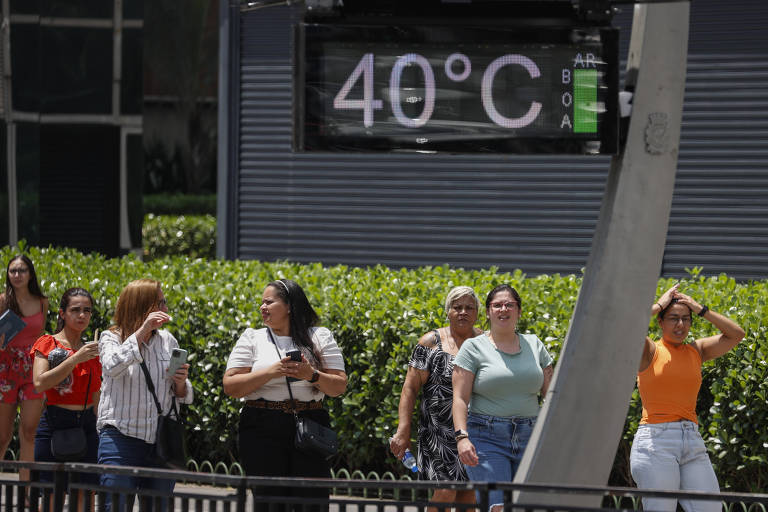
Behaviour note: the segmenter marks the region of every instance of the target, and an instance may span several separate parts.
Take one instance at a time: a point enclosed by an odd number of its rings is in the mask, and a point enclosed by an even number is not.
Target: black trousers
[[[294,445],[296,427],[293,415],[281,411],[256,408],[245,406],[241,412],[239,430],[239,450],[241,463],[248,476],[277,476],[323,478],[330,478],[330,466],[322,456],[307,452],[297,450]],[[294,487],[275,487],[261,487],[253,490],[256,500],[255,507],[256,511],[285,512],[300,510],[306,512],[321,510],[327,510],[327,506],[315,506],[287,505],[280,499],[270,500],[272,504],[258,502],[258,496],[329,499],[329,488]],[[330,427],[329,413],[324,409],[301,411],[300,415],[311,419],[325,426]]]

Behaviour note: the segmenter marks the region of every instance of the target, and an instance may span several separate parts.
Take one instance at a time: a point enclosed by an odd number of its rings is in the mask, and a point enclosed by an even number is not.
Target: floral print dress
[[[416,369],[429,371],[429,376],[423,387],[419,416],[417,460],[420,480],[440,480],[463,481],[467,480],[466,470],[459,460],[452,419],[452,376],[454,356],[443,351],[439,334],[435,331],[435,347],[417,345],[412,354],[409,365]]]

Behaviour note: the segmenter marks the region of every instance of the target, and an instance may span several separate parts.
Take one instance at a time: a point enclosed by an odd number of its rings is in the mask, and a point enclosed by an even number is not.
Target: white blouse
[[[256,330],[248,327],[243,333],[237,342],[229,357],[226,369],[247,367],[256,370],[271,366],[284,357],[287,351],[299,349],[290,336],[278,336],[272,333],[280,355],[268,337],[266,328]],[[322,366],[319,370],[327,369],[345,371],[343,355],[330,330],[324,327],[314,327],[309,330],[312,342],[322,358]],[[263,399],[273,401],[288,400],[290,397],[285,377],[281,377],[270,380],[258,389],[243,398],[247,400]],[[301,401],[321,400],[325,395],[306,380],[291,381],[291,389],[294,399]],[[312,359],[304,348],[304,355],[310,362]]]

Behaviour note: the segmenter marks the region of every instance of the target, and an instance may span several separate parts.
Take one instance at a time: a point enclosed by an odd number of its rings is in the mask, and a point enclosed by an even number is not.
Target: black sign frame
[[[587,154],[617,154],[619,149],[618,86],[618,30],[609,26],[568,25],[564,26],[477,26],[401,24],[397,25],[326,23],[298,23],[295,28],[294,94],[294,150],[301,152],[376,152],[380,151],[415,152],[549,154],[556,153]],[[600,60],[600,98],[604,109],[599,116],[597,134],[573,134],[551,133],[527,135],[522,130],[486,129],[479,135],[469,130],[462,136],[462,127],[453,132],[436,134],[424,128],[382,129],[378,126],[352,126],[348,123],[336,132],[325,113],[329,99],[341,86],[343,77],[326,77],[322,66],[325,44],[369,46],[373,48],[389,47],[401,56],[408,45],[447,44],[456,41],[457,48],[469,51],[472,45],[526,45],[531,48],[589,47],[598,49]],[[390,128],[396,124],[390,121]]]

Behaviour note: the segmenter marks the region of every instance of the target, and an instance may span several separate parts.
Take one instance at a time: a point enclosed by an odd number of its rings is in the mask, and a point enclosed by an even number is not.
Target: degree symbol
[[[453,53],[445,60],[444,67],[446,76],[453,81],[463,81],[468,77],[471,71],[471,63],[468,57],[461,53]],[[463,64],[464,68],[463,72],[460,74],[455,74],[452,69],[453,62],[458,60]]]

